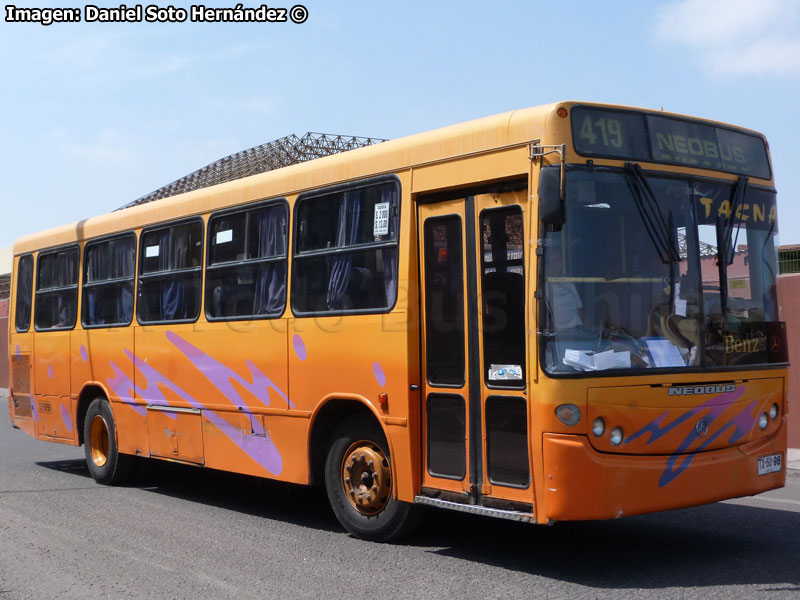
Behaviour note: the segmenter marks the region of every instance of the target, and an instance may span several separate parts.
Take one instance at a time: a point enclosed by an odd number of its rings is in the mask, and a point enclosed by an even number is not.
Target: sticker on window
[[[491,364],[488,374],[489,380],[522,380],[522,370],[520,365],[503,365]]]
[[[154,245],[152,246],[147,246],[145,249],[145,257],[147,258],[158,257],[159,255],[159,247],[158,245]]]
[[[387,235],[389,232],[389,211],[390,203],[387,202],[383,203],[375,203],[373,235],[377,236]]]
[[[231,228],[226,230],[218,231],[216,234],[216,243],[219,244],[227,243],[232,241],[232,236],[233,232]]]

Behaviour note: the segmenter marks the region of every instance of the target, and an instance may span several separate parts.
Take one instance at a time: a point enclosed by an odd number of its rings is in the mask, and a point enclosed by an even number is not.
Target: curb
[[[788,449],[787,454],[787,470],[800,471],[800,449]]]

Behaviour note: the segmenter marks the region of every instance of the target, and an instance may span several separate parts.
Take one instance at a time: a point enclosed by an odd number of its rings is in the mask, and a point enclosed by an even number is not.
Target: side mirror
[[[565,222],[564,200],[565,196],[564,167],[560,164],[559,167],[547,167],[540,170],[538,195],[539,203],[539,215],[543,224],[551,227],[555,230],[559,230]]]

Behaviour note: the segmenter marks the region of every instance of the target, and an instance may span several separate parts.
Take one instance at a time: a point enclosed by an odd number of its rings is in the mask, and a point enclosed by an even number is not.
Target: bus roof
[[[506,147],[519,146],[540,138],[545,144],[547,120],[561,107],[577,105],[632,109],[667,116],[685,116],[666,112],[596,103],[565,101],[503,113],[441,128],[326,157],[316,159],[117,211],[21,237],[12,246],[16,255],[137,228],[186,216],[204,213],[257,200],[293,195],[312,189],[375,175],[400,171],[421,165],[434,163]],[[706,120],[701,120],[710,124],[729,125]]]

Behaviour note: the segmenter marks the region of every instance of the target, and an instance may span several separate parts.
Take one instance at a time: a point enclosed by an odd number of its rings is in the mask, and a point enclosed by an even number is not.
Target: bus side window
[[[75,325],[77,317],[77,301],[79,258],[78,246],[64,248],[39,255],[36,285],[36,300],[34,321],[36,330],[59,329],[71,329]]]
[[[358,312],[385,311],[394,305],[397,292],[397,217],[399,209],[399,186],[394,182],[385,182],[332,193],[301,197],[295,206],[296,238],[293,266],[292,309],[296,314],[330,312]]]
[[[21,257],[18,266],[17,283],[15,307],[16,312],[15,317],[15,323],[16,331],[20,333],[26,332],[30,329],[33,283],[33,256],[29,254]]]
[[[128,325],[132,321],[133,309],[136,241],[134,233],[127,236],[99,242],[91,242],[86,245],[84,256],[83,299],[82,306],[82,323],[84,327],[122,325]]]
[[[201,298],[203,222],[199,219],[142,232],[140,250],[138,319],[142,323],[155,323],[169,321],[194,321],[199,315]]]
[[[209,221],[208,261],[206,269],[205,302],[206,315],[210,319],[237,319],[281,316],[285,307],[286,289],[288,208],[284,202],[212,217]]]

